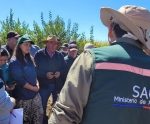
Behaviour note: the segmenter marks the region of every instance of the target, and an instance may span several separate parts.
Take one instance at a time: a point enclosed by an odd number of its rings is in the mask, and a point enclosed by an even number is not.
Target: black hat
[[[7,40],[9,38],[13,38],[14,37],[19,38],[20,36],[17,32],[11,31],[9,32],[8,32],[7,36]]]

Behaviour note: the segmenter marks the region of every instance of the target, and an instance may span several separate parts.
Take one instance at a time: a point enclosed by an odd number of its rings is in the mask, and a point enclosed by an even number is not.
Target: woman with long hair
[[[41,98],[38,91],[39,91],[39,85],[37,79],[36,71],[34,62],[32,58],[31,59],[30,50],[31,44],[33,43],[28,37],[24,35],[18,39],[18,43],[14,52],[14,54],[11,60],[10,65],[10,71],[11,75],[16,82],[15,95],[15,96],[17,100],[16,107],[19,108],[23,108],[24,112],[23,120],[24,124],[42,124],[42,120],[43,112]]]

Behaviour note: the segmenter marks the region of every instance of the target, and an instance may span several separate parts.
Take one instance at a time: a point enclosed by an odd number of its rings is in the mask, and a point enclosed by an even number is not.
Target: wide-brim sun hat
[[[90,49],[94,48],[94,45],[90,43],[86,43],[84,46],[84,50]]]
[[[54,41],[58,43],[59,42],[57,37],[55,35],[51,36],[49,35],[46,40],[43,40],[43,43],[46,43],[50,41]]]
[[[110,27],[111,23],[113,22],[119,24],[120,27],[126,31],[131,33],[132,34],[137,37],[142,44],[147,48],[150,49],[150,11],[145,8],[132,5],[125,5],[127,6],[123,6],[117,11],[113,9],[104,7],[100,9],[100,17],[102,22],[105,26]]]

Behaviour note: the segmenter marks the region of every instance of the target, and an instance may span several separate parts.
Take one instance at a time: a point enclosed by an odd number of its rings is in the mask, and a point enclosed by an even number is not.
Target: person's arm
[[[67,73],[67,64],[65,60],[63,55],[61,54],[60,53],[60,58],[61,66],[59,71],[57,72],[59,72],[59,76],[57,77],[61,76],[62,84],[61,85],[63,86],[66,79]],[[57,71],[55,74],[56,79],[57,78],[56,75]]]
[[[41,62],[41,53],[39,52],[38,51],[35,55],[34,59],[36,66],[37,75],[39,78],[43,78],[46,79],[47,78],[46,74],[48,73],[46,71],[45,73],[45,69],[44,71],[42,67],[47,65],[42,65]],[[46,60],[45,59],[45,61],[46,61]]]
[[[90,88],[92,80],[93,62],[93,60],[91,54],[87,52],[84,52],[77,58],[71,67],[70,71],[69,72],[64,86],[60,94],[59,98],[54,107],[53,110],[52,114],[49,120],[49,124],[73,124],[73,123],[77,124],[81,122],[83,113],[83,110],[87,103],[88,98],[90,90]]]
[[[32,84],[27,83],[24,85],[24,89],[25,88],[32,91],[37,92],[39,91],[39,87],[37,85],[35,86],[30,85]]]
[[[55,77],[58,78],[61,76],[67,75],[66,74],[66,63],[64,59],[64,55],[63,57],[62,53],[57,52],[54,54],[57,54],[58,58],[57,56],[58,59],[56,60],[60,62],[60,64],[59,71],[58,69],[55,73]],[[56,75],[59,73],[59,76]]]
[[[38,90],[37,86],[33,86],[28,82],[26,80],[23,75],[24,75],[24,73],[22,69],[21,70],[22,67],[17,63],[14,62],[10,63],[10,67],[9,65],[10,69],[10,73],[13,78],[16,82],[16,84],[20,85],[25,88],[29,90],[37,92]]]
[[[4,112],[5,111],[11,111],[15,105],[15,100],[9,96],[10,95],[6,92],[4,87],[0,89],[0,111]]]

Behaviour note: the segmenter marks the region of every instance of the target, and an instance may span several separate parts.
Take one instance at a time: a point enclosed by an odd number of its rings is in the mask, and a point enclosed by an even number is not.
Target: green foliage
[[[21,22],[19,19],[19,18],[15,20],[14,18],[14,14],[12,9],[10,9],[9,17],[8,15],[5,20],[1,20],[0,23],[1,27],[0,34],[0,43],[2,44],[6,43],[6,37],[8,32],[13,30],[14,31],[18,32],[20,35],[27,34],[28,34],[35,43],[41,47],[43,47],[43,45],[42,41],[45,40],[48,35],[55,35],[60,39],[62,43],[67,42],[71,39],[71,40],[75,40],[78,41],[79,50],[82,51],[85,43],[89,42],[93,43],[96,47],[99,46],[107,45],[107,43],[103,42],[94,42],[94,36],[93,31],[94,33],[94,28],[95,27],[91,26],[90,31],[90,38],[88,41],[85,35],[85,33],[78,33],[79,26],[78,23],[72,23],[70,19],[69,19],[67,23],[65,23],[62,17],[58,16],[57,16],[54,18],[51,12],[50,10],[48,14],[48,19],[49,20],[45,21],[43,12],[42,14],[41,12],[41,26],[35,21],[33,21],[33,27],[32,31],[29,27],[29,26],[25,21]]]
[[[8,32],[11,31],[15,31],[19,33],[21,35],[31,32],[29,29],[28,23],[27,25],[26,22],[20,22],[19,18],[16,20],[14,20],[14,14],[12,10],[13,9],[10,9],[10,13],[9,16],[7,16],[5,20],[1,21],[0,22],[1,26],[0,37],[1,42],[0,40],[1,43],[5,43],[6,41],[6,37]]]
[[[109,46],[109,43],[108,42],[100,41],[96,41],[92,43],[96,49],[97,48],[107,46]],[[83,51],[85,43],[86,44],[87,43],[91,43],[90,39],[89,41],[87,41],[77,42],[78,47],[79,51],[80,54],[82,51]]]
[[[90,42],[93,43],[94,41],[94,37],[93,33],[94,29],[94,26],[91,26],[90,31]]]

